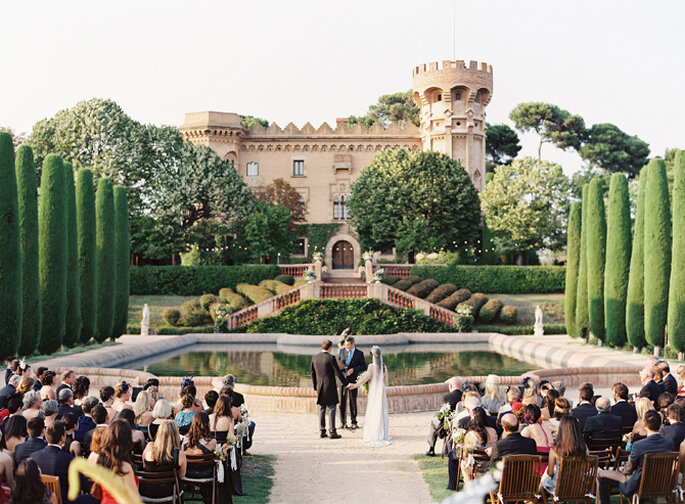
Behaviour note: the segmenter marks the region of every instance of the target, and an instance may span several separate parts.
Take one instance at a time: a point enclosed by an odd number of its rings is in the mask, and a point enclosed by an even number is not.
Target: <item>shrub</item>
[[[401,278],[402,277],[392,276],[387,276],[382,279],[381,282],[391,286],[394,286]]]
[[[463,304],[471,307],[474,318],[478,318],[481,308],[488,302],[488,298],[485,294],[481,293],[474,293],[470,298],[463,302]]]
[[[79,341],[86,344],[95,335],[96,299],[96,233],[95,198],[92,173],[90,169],[84,168],[79,170],[76,183],[76,195],[78,236],[79,269],[80,281],[82,326]]]
[[[253,302],[253,303],[257,304],[270,298],[273,297],[273,293],[262,287],[244,283],[240,283],[242,284],[238,284],[236,288],[239,293],[242,294]]]
[[[170,294],[190,296],[199,295],[208,292],[215,292],[224,287],[235,289],[238,283],[258,284],[261,280],[274,278],[279,273],[278,265],[255,265],[249,266],[243,265],[241,266],[195,266],[191,267],[177,266],[147,266],[131,267],[130,271],[131,285],[131,294],[144,295]]]
[[[410,287],[417,283],[418,283],[424,279],[423,277],[414,275],[409,276],[404,278],[396,282],[393,286],[394,287],[403,291],[407,291]]]
[[[185,326],[192,327],[201,325],[205,323],[209,317],[207,312],[198,300],[190,300],[181,305],[181,324]]]
[[[448,266],[427,266],[417,265],[412,268],[412,276],[419,276],[423,279],[432,278],[441,283],[452,283],[468,289],[474,292],[509,293],[540,293],[563,292],[565,277],[565,266],[469,266],[452,264]]]
[[[210,306],[218,301],[216,296],[212,294],[203,294],[200,298],[200,303],[202,307],[205,311],[209,311]]]
[[[179,309],[175,308],[168,308],[163,311],[162,316],[163,320],[170,326],[177,326],[181,318],[181,313]]]
[[[502,302],[497,299],[493,299],[486,302],[481,308],[479,312],[479,320],[488,323],[493,321],[497,318],[500,313],[503,306]]]
[[[639,184],[639,189],[634,228],[628,287],[626,315],[626,329],[628,341],[632,346],[639,348],[646,347],[644,320],[644,222],[647,171],[647,167],[643,167],[640,173],[639,180],[644,181]]]
[[[672,249],[672,259],[668,313],[669,343],[676,351],[681,352],[685,351],[685,290],[683,286],[685,282],[685,159],[685,152],[681,150],[676,153],[675,162],[675,179],[673,189],[673,226]]]
[[[439,284],[436,280],[431,279],[427,279],[415,284],[407,290],[408,294],[416,296],[423,299],[427,297],[433,290],[437,288]]]
[[[64,163],[64,169],[66,196],[67,212],[67,305],[65,334],[63,344],[68,347],[72,347],[79,341],[82,323],[81,314],[80,286],[79,275],[76,211],[75,190],[72,164]],[[125,330],[128,313],[126,312],[123,322],[122,334]],[[125,260],[130,261],[130,257],[128,254]],[[128,294],[125,301],[128,302]]]
[[[499,316],[500,321],[505,324],[511,325],[515,324],[518,316],[518,311],[516,307],[511,305],[504,305],[501,310]]]
[[[594,336],[603,341],[606,341],[605,328],[604,299],[604,282],[606,251],[606,214],[602,181],[598,178],[593,178],[589,185],[587,206],[588,206],[587,259],[589,318],[590,330]]]
[[[289,285],[274,279],[275,280],[264,280],[259,283],[259,286],[264,288],[276,295],[281,294],[287,292],[293,288],[293,287]]]
[[[565,302],[564,313],[568,334],[573,337],[578,336],[575,323],[578,271],[580,252],[581,220],[582,202],[574,202],[571,207],[567,230],[567,260],[565,284],[565,294],[564,298]]]
[[[128,308],[130,293],[130,276],[129,272],[130,262],[130,240],[127,197],[126,188],[121,185],[116,185],[113,190],[114,198],[115,234],[115,258],[116,280],[113,330],[112,339],[116,338],[125,332],[128,315]]]
[[[534,334],[534,326],[530,325],[522,326],[485,325],[484,325],[477,325],[473,328],[481,332],[493,332],[508,335],[530,335]],[[566,328],[564,324],[544,324],[544,334],[566,334]]]
[[[588,186],[587,184],[582,187],[581,225],[580,252],[578,266],[579,271],[578,274],[576,300],[575,325],[577,337],[585,337],[589,327],[588,279],[587,260],[588,208]]]
[[[157,330],[157,334],[162,335],[182,335],[190,333],[214,333],[214,325],[199,325],[201,326],[187,327],[189,326],[169,327],[162,327]]]
[[[436,288],[426,297],[426,301],[435,304],[441,301],[446,298],[457,290],[457,286],[451,283],[447,283],[441,285]]]
[[[248,306],[251,303],[239,294],[235,293],[232,289],[228,288],[223,288],[219,290],[219,296],[222,301],[230,305],[234,311],[238,311]]]
[[[112,335],[114,319],[114,296],[112,292],[112,285],[115,281],[114,223],[113,182],[108,178],[100,178],[97,185],[96,198],[96,251],[97,277],[96,281],[97,289],[97,309],[95,338],[96,342],[102,342]]]
[[[291,275],[282,274],[275,277],[274,280],[278,281],[290,286],[293,286],[295,281],[294,277]]]
[[[471,291],[463,288],[459,289],[443,300],[436,304],[442,307],[451,310],[455,310],[456,306],[464,301],[468,300],[471,296]]]

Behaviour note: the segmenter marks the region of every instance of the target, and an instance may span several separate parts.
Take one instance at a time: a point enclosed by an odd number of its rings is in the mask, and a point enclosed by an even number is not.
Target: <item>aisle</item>
[[[428,488],[413,457],[427,449],[425,437],[433,412],[395,414],[390,416],[390,431],[393,438],[390,446],[378,449],[369,448],[360,442],[361,431],[338,431],[344,438],[336,440],[319,437],[318,418],[313,415],[288,415],[254,418],[258,425],[252,452],[256,454],[273,454],[277,456],[274,481],[270,501],[275,504],[290,503],[307,504],[368,503],[381,504],[387,502],[410,502],[416,504],[431,503]]]

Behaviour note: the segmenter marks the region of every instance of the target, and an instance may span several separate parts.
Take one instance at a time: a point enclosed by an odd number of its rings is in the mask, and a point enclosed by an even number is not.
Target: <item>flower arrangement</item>
[[[462,316],[472,316],[472,311],[473,311],[472,307],[468,305],[461,304],[456,307],[455,311],[457,315]]]
[[[304,273],[303,277],[310,282],[312,282],[316,280],[316,275],[314,271],[310,268],[308,268]]]
[[[373,273],[373,277],[372,277],[375,283],[380,283],[384,277],[384,271],[381,267]]]
[[[374,253],[370,250],[364,252],[362,257],[363,257],[364,262],[373,260]]]
[[[502,477],[503,463],[501,460],[488,472],[476,479],[464,485],[462,490],[443,500],[441,504],[480,504],[485,501],[489,493],[495,491],[498,487],[499,481]]]
[[[323,253],[319,252],[315,252],[312,254],[312,258],[314,262],[321,261],[323,261]]]
[[[222,329],[228,329],[228,323],[230,315],[232,312],[230,306],[223,304],[218,304],[213,307],[212,312],[212,317],[214,321],[214,332],[216,333],[221,332]]]
[[[444,403],[440,408],[440,409],[435,415],[438,419],[440,421],[444,422],[445,419],[450,417],[452,413],[449,403]]]

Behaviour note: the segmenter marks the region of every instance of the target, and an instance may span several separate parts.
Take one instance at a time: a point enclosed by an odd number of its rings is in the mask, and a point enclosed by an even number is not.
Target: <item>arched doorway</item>
[[[354,249],[351,243],[345,240],[340,240],[332,245],[332,269],[354,269]]]

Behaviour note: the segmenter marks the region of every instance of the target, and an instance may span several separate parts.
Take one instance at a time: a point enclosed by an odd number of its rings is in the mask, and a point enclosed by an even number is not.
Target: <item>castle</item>
[[[358,123],[349,128],[346,119],[338,119],[334,129],[326,123],[315,129],[309,122],[299,129],[291,123],[284,128],[272,123],[267,129],[257,123],[247,130],[238,114],[210,111],[187,113],[179,130],[184,139],[194,144],[210,146],[223,160],[231,161],[250,187],[266,185],[282,177],[300,193],[308,208],[307,224],[340,223],[339,229],[325,245],[325,262],[333,268],[332,274],[350,275],[360,262],[362,252],[353,230],[349,225],[346,203],[350,195],[350,185],[378,151],[397,146],[441,152],[459,161],[469,174],[477,191],[483,191],[485,184],[485,146],[486,136],[485,109],[493,93],[493,74],[491,65],[471,61],[467,67],[463,60],[452,61],[446,60],[440,65],[436,62],[416,66],[412,71],[413,100],[420,106],[420,125],[407,124],[402,127],[394,123],[384,127],[376,123],[368,129]],[[298,240],[297,256],[307,256],[310,251],[306,236]],[[390,256],[393,251],[383,251]]]

